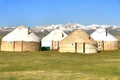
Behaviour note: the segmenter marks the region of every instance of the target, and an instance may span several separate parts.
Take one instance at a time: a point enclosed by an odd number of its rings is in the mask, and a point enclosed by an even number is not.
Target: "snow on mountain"
[[[110,25],[100,25],[95,24],[86,26],[89,30],[93,29],[102,28],[108,28],[115,29],[120,28],[120,26]]]
[[[76,23],[67,23],[69,24],[64,24],[52,25],[40,26],[32,27],[31,30],[36,33],[44,33],[42,34],[46,33],[46,34],[52,31],[52,30],[59,29],[64,31],[65,32],[72,32],[73,30],[80,29],[90,31],[90,30],[94,30],[98,28],[107,28],[112,31],[114,31],[113,34],[116,30],[118,34],[119,30],[120,32],[120,26],[112,25],[99,25],[95,24],[86,26]],[[0,27],[0,34],[4,34],[3,33],[5,34],[12,31],[12,30],[16,28],[17,27]]]
[[[55,25],[43,26],[37,26],[31,29],[37,32],[42,31],[43,32],[47,30],[47,31],[51,31],[55,29],[59,29],[65,31],[72,31],[78,29],[80,29],[87,30],[88,28],[80,24],[75,23],[77,24],[73,24],[69,23],[69,24],[62,25],[62,24]]]
[[[0,34],[6,34],[10,32],[17,27],[0,27]]]
[[[95,24],[86,26],[76,23],[71,24],[73,23],[71,23],[67,23],[69,24],[66,24],[62,25],[64,24],[53,25],[41,26],[37,26],[31,29],[36,32],[40,32],[49,31],[49,32],[55,29],[59,29],[65,31],[65,32],[72,31],[77,29],[90,30],[94,30],[98,28],[107,28],[114,29],[115,31],[115,29],[119,31],[120,31],[120,26],[112,25],[99,25]]]

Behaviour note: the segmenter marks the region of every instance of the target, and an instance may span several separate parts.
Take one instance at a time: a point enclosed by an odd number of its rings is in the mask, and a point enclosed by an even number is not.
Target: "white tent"
[[[40,38],[33,33],[32,33],[28,27],[21,26],[17,28],[2,38],[1,50],[4,51],[29,51],[30,49],[33,50],[35,50],[39,48],[39,46]],[[29,45],[29,49],[28,47]],[[33,48],[34,46],[34,49]]]
[[[30,31],[28,27],[21,26],[17,28],[2,38],[2,41],[23,41],[30,42],[28,41],[40,42],[40,38]]]
[[[98,29],[94,32],[91,34],[91,36],[94,40],[99,41],[118,41],[118,39],[116,38],[107,31],[107,33],[105,29],[102,29],[100,28]]]
[[[118,49],[118,42],[117,44],[118,40],[117,38],[116,38],[107,31],[107,29],[100,28],[98,29],[90,35],[94,40],[98,42],[98,49],[101,50],[111,50]]]
[[[46,48],[46,47],[50,49],[58,49],[59,45],[59,41],[60,41],[66,37],[67,35],[67,34],[60,30],[54,30],[46,36],[41,40],[41,47],[44,48],[42,47]]]

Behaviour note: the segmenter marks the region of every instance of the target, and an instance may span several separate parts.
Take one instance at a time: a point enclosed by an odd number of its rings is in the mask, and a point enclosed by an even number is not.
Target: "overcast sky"
[[[118,25],[120,25],[120,0],[0,0],[0,26],[16,26],[23,25],[33,27],[31,26],[44,25],[59,24],[74,23],[78,23],[83,25],[100,24]]]

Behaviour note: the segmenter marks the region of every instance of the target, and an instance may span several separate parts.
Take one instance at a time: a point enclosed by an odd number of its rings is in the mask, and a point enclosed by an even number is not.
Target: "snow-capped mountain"
[[[47,30],[47,31],[51,31],[55,29],[59,29],[65,31],[72,31],[78,29],[80,29],[87,30],[88,28],[80,24],[75,23],[77,24],[69,24],[71,23],[63,25],[61,24],[55,25],[41,26],[37,26],[31,29],[37,32],[41,32],[39,31],[43,32]]]
[[[102,28],[108,28],[115,29],[120,28],[120,26],[112,25],[100,25],[95,24],[86,26],[89,30],[93,29]]]
[[[15,29],[17,27],[0,27],[0,34],[3,35],[8,33]]]
[[[88,33],[92,33],[95,29],[100,28],[107,28],[111,33],[116,34],[120,34],[120,26],[112,25],[99,25],[95,24],[86,26],[76,23],[70,23],[66,24],[62,24],[54,25],[38,26],[32,27],[31,30],[36,33],[40,34],[41,32],[42,35],[47,34],[53,30],[55,29],[59,29],[62,30],[67,33],[71,32],[77,29],[81,29],[87,31]],[[6,34],[10,32],[17,27],[0,27],[0,34]]]
[[[72,31],[77,29],[88,30],[94,30],[98,28],[106,28],[115,29],[119,29],[120,31],[120,26],[110,25],[97,25],[95,24],[86,26],[79,24],[75,23],[75,24],[68,23],[70,24],[61,25],[63,24],[54,25],[44,26],[37,26],[31,29],[37,32],[41,32],[39,31],[43,32],[47,30],[47,31],[51,31],[55,29],[60,29],[64,31]]]

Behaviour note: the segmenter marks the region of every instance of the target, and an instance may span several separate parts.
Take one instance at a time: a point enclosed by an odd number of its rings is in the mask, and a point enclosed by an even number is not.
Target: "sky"
[[[101,25],[120,25],[120,0],[0,0],[0,26],[19,26],[21,25],[28,26],[32,27],[40,25],[44,25],[61,24],[74,23],[78,23],[84,25],[98,24]]]

